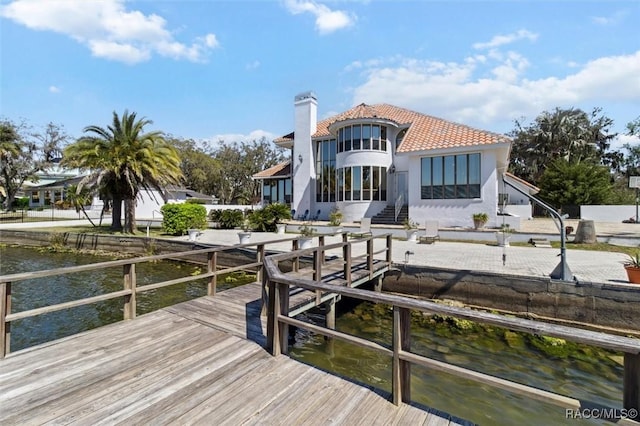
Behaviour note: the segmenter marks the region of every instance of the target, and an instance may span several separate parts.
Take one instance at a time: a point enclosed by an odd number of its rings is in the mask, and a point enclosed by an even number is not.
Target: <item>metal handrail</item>
[[[401,210],[404,203],[403,196],[402,192],[397,198],[395,204],[395,213],[394,220],[397,222],[399,214]]]

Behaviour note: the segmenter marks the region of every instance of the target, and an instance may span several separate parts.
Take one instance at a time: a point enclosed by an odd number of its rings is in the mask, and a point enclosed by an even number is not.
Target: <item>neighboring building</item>
[[[485,211],[491,217],[490,224],[495,224],[499,206],[500,182],[508,164],[511,140],[503,135],[473,128],[388,104],[358,105],[344,112],[317,122],[317,100],[313,91],[297,95],[294,100],[295,123],[293,132],[275,140],[276,145],[291,149],[291,160],[254,175],[263,182],[263,202],[286,202],[297,212],[296,216],[308,210],[312,216],[319,210],[321,219],[326,219],[333,207],[343,211],[345,221],[357,221],[364,217],[373,217],[373,223],[399,223],[407,217],[422,224],[428,219],[437,219],[441,226],[471,226],[472,214]]]
[[[29,207],[34,208],[50,206],[56,202],[66,199],[66,192],[68,187],[72,185],[77,185],[85,176],[76,176],[69,178],[65,178],[58,180],[48,182],[50,183],[32,184],[25,190],[25,196],[29,196]]]

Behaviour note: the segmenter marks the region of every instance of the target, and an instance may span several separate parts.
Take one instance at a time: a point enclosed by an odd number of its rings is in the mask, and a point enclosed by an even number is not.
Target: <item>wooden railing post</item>
[[[369,278],[371,279],[373,278],[373,274],[374,246],[374,241],[372,236],[371,238],[367,240],[367,266],[369,273]]]
[[[299,256],[296,256],[292,261],[292,269],[294,272],[298,272],[299,268]],[[299,243],[298,239],[294,239],[292,242],[292,251],[297,251],[299,247]]]
[[[410,338],[410,309],[394,306],[393,323],[393,358],[392,389],[393,403],[398,406],[401,402],[410,403],[411,399],[410,390],[410,362],[399,359],[402,351],[409,351],[411,343]]]
[[[623,407],[629,411],[633,409],[637,415],[631,419],[637,421],[640,417],[637,412],[640,408],[640,354],[636,354],[624,353],[624,360],[623,399]]]
[[[124,320],[136,318],[136,279],[135,264],[127,264],[123,266],[124,286],[124,290],[131,290],[131,294],[124,296]]]
[[[264,266],[265,248],[265,244],[258,244],[257,246],[256,257],[256,262],[260,264],[259,268],[256,273],[256,281],[258,282],[262,282],[262,276],[264,272]]]
[[[351,284],[351,268],[352,264],[351,253],[351,243],[347,243],[343,247],[344,270],[343,268],[344,277],[349,287]]]
[[[325,257],[323,247],[325,243],[325,236],[323,235],[321,235],[317,238],[319,239],[319,243],[321,258],[321,263],[325,264]]]
[[[279,306],[279,292],[276,283],[270,280],[267,280],[267,284],[269,292],[267,315],[267,336],[266,349],[274,356],[280,355],[279,339],[276,316],[276,307]]]
[[[269,291],[267,327],[267,350],[274,356],[288,353],[288,324],[280,323],[277,319],[277,315],[288,315],[289,293],[287,285],[274,282],[269,279],[268,284]]]
[[[280,295],[279,297],[280,301],[280,307],[279,311],[281,315],[288,315],[289,311],[289,289],[288,285],[279,283],[276,285],[279,287],[278,291]],[[278,334],[279,332],[280,341],[279,345],[280,349],[280,353],[287,355],[288,353],[289,325],[285,323],[278,322],[277,325],[279,329]]]
[[[207,269],[209,273],[214,273],[209,279],[207,289],[207,296],[215,296],[217,289],[217,258],[218,252],[209,252],[208,255]]]
[[[267,274],[266,271],[266,267],[264,261],[264,257],[262,261],[261,272],[261,316],[267,315],[268,313],[269,294]],[[276,263],[276,267],[278,267],[277,262]]]
[[[387,252],[386,253],[386,260],[388,267],[391,267],[392,261],[392,235],[388,234],[386,237]]]
[[[313,258],[313,280],[318,281],[322,280],[322,265],[324,256],[323,253],[323,249],[321,245],[314,251]],[[315,290],[316,296],[316,305],[321,305],[321,298],[322,292],[318,289]]]
[[[11,313],[11,282],[7,282],[5,283],[0,283],[0,359],[3,359],[10,351],[10,334],[11,323],[6,322],[6,316]]]

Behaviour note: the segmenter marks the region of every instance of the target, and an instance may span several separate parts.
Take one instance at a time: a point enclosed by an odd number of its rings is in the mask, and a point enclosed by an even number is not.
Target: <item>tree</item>
[[[211,154],[207,153],[208,145],[204,144],[204,148],[199,147],[196,142],[190,139],[187,140],[175,138],[171,138],[167,141],[178,151],[181,161],[180,167],[184,176],[184,183],[187,188],[206,194],[213,195],[215,192],[215,181],[222,172],[220,163],[213,158]]]
[[[627,143],[622,146],[627,152],[624,163],[625,169],[625,177],[640,175],[640,143],[633,144]],[[635,136],[640,139],[640,116],[634,120],[627,124],[627,135],[631,136]]]
[[[82,211],[85,217],[88,219],[92,226],[96,226],[92,219],[89,216],[86,211],[85,206],[91,204],[92,200],[92,194],[90,188],[87,186],[80,187],[77,185],[70,185],[66,190],[66,201],[70,202],[74,207],[77,213],[78,212]]]
[[[214,193],[218,196],[222,203],[236,202],[241,203],[251,203],[259,200],[260,183],[252,179],[253,175],[261,171],[284,161],[283,150],[274,146],[264,136],[259,141],[254,140],[250,142],[230,143],[221,142],[220,147],[211,154],[220,166],[213,181],[214,187]]]
[[[4,209],[10,209],[17,193],[27,179],[37,182],[38,178],[36,173],[48,169],[60,158],[59,154],[61,147],[69,138],[62,126],[49,123],[42,133],[33,132],[27,124],[23,122],[17,124],[9,120],[1,120],[0,125],[0,186],[4,188],[5,194],[3,205]]]
[[[615,170],[621,166],[622,156],[618,151],[609,152],[610,142],[617,134],[608,133],[614,121],[601,114],[601,109],[596,108],[589,114],[579,109],[563,109],[557,108],[552,112],[543,111],[532,124],[525,126],[519,121],[515,122],[516,127],[510,134],[513,138],[510,170],[517,176],[526,180],[535,185],[541,186],[539,181],[547,166],[556,159],[560,158],[571,164],[584,163],[606,165]]]
[[[90,170],[91,174],[79,184],[80,188],[85,185],[95,186],[113,201],[112,225],[111,230],[136,233],[135,211],[136,201],[141,189],[150,190],[156,189],[163,195],[163,186],[179,183],[182,176],[180,169],[180,159],[176,151],[164,138],[162,133],[158,131],[143,133],[144,127],[153,122],[145,118],[137,119],[135,113],[129,114],[126,109],[121,119],[114,111],[112,124],[106,128],[92,125],[85,128],[84,132],[89,134],[66,148],[64,152],[65,163],[81,169]],[[121,222],[121,207],[123,200],[125,205],[125,223],[123,228]]]
[[[610,199],[612,188],[610,170],[605,166],[585,162],[577,163],[571,163],[563,158],[557,158],[548,166],[542,175],[539,184],[541,189],[540,197],[552,205],[559,208],[563,206],[588,204],[607,204]]]

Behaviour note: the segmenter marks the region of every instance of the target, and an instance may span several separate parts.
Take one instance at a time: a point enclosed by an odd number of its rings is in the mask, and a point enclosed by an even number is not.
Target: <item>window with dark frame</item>
[[[481,177],[480,176],[480,153],[474,153],[472,154],[465,154],[445,156],[425,157],[421,159],[421,199],[460,199],[479,198],[481,193],[480,186]]]

